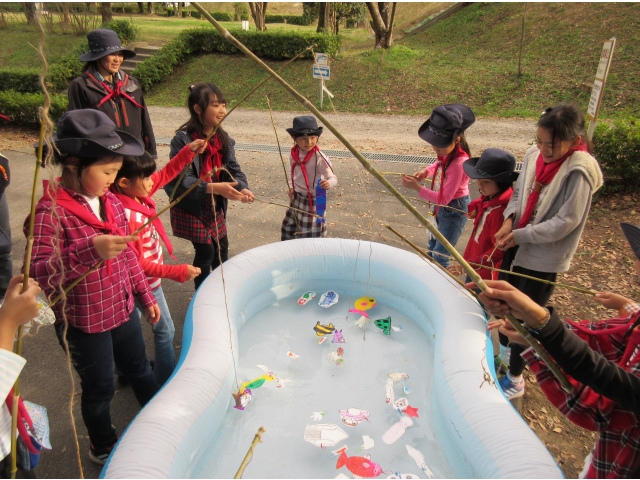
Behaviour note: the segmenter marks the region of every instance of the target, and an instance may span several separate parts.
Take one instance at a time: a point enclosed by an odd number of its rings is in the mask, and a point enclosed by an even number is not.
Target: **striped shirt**
[[[138,234],[142,245],[142,257],[146,262],[140,262],[144,266],[148,261],[157,265],[163,265],[163,253],[159,235],[154,225],[151,223]],[[140,212],[135,212],[125,207],[125,214],[129,223],[131,231],[134,231],[148,221],[148,218]],[[161,278],[156,276],[149,276],[148,274],[147,278],[150,288],[153,290],[161,286]],[[145,273],[150,273],[146,268]]]
[[[0,349],[0,398],[4,400],[10,391],[23,368],[26,363],[26,359],[7,350]],[[0,407],[0,460],[5,458],[10,453],[11,427],[11,415],[4,401]]]

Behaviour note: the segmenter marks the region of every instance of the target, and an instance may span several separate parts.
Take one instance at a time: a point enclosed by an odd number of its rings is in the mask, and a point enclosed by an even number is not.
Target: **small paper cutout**
[[[334,456],[339,456],[342,452],[346,452],[348,449],[348,445],[345,445],[335,450],[331,451],[331,454]]]
[[[333,446],[349,437],[348,434],[335,424],[316,424],[312,425],[307,425],[304,434],[304,440],[316,446],[323,448]]]
[[[335,328],[331,322],[327,325],[323,325],[318,321],[314,327],[314,331],[315,331],[317,336],[324,336],[328,334],[330,334],[334,332]]]
[[[43,406],[38,405],[28,401],[24,400],[24,405],[33,423],[33,429],[30,429],[37,442],[44,448],[51,450],[52,448],[50,441],[50,430],[47,412],[47,409]]]
[[[300,305],[304,305],[314,298],[316,297],[316,293],[312,291],[308,291],[310,292],[306,292],[298,299],[297,303]]]
[[[398,332],[402,330],[402,326],[392,326],[391,328],[396,332]]]
[[[403,390],[405,396],[406,395],[410,394],[410,390],[409,387],[405,386],[404,386]]]
[[[384,319],[375,320],[374,323],[375,326],[383,330],[384,335],[390,335],[391,325],[392,320],[390,316]]]
[[[333,351],[329,353],[329,358],[337,365],[335,366],[340,366],[344,361],[338,354],[337,352],[333,352]]]
[[[340,456],[336,465],[336,469],[346,466],[349,471],[358,476],[363,477],[378,477],[382,472],[382,468],[376,463],[367,458],[357,456],[347,457],[346,453],[343,451]]]
[[[357,326],[363,329],[369,319],[368,316],[364,316],[364,315],[360,317],[360,319],[354,324]]]
[[[423,454],[410,445],[405,445],[408,453],[414,460],[419,468],[430,478],[434,478],[435,475],[433,473],[429,468],[425,462]]]
[[[325,410],[321,412],[312,412],[312,414],[310,418],[314,421],[319,421],[321,420],[323,416],[327,414],[327,411]]]
[[[246,388],[241,392],[232,393],[233,398],[234,397],[236,404],[233,408],[243,411],[248,403],[252,400],[252,394],[250,389]]]
[[[386,403],[392,404],[395,400],[395,396],[393,388],[393,385],[399,381],[404,379],[408,379],[410,377],[404,373],[389,373],[387,381],[385,386],[386,398]]]
[[[317,339],[317,343],[320,344],[324,343],[324,342],[326,339],[327,338],[323,336]]]
[[[361,451],[370,449],[374,447],[374,440],[367,435],[363,435],[363,444],[360,448],[356,449],[356,453],[360,452]]]
[[[338,356],[342,357],[341,356],[345,353],[344,352],[343,348],[339,347],[336,352]]]
[[[287,354],[287,356],[293,359],[298,359],[300,356],[294,353],[295,352],[288,351]]]
[[[345,410],[339,410],[340,415],[342,421],[345,425],[353,427],[357,426],[359,422],[365,420],[369,422],[369,411],[357,409],[358,408],[349,408]]]
[[[333,336],[332,343],[346,343],[346,342],[342,333],[342,329],[338,330],[339,329],[335,329],[333,333]]]
[[[418,412],[418,408],[410,407],[412,406],[407,406],[407,408],[403,411],[410,417],[417,417],[419,418]]]
[[[319,302],[319,305],[324,308],[328,308],[338,303],[339,297],[338,293],[332,290],[329,290],[321,295]]]
[[[277,389],[278,388],[282,388],[284,387],[286,382],[293,382],[293,380],[276,376],[273,372],[269,370],[267,366],[261,365],[257,365],[260,369],[266,372],[266,380],[271,381],[275,380]]]
[[[383,435],[382,440],[387,444],[392,444],[400,438],[405,432],[408,427],[413,425],[413,422],[410,417],[402,417],[400,421],[395,424]]]
[[[408,402],[406,398],[401,398],[392,403],[394,407],[394,408],[399,411],[404,411],[408,406]]]

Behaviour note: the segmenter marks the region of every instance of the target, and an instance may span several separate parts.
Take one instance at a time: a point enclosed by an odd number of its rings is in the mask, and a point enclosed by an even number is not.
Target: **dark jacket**
[[[136,137],[144,146],[146,151],[157,159],[157,153],[156,142],[148,110],[145,103],[142,90],[136,79],[121,71],[120,75],[123,80],[122,89],[144,108],[140,108],[121,96],[116,102],[112,99],[106,102],[98,109],[97,106],[107,93],[103,86],[89,75],[90,70],[77,77],[71,82],[68,92],[69,110],[84,109],[90,108],[99,110],[106,114],[116,125],[117,129],[122,130]]]
[[[229,136],[229,146],[222,160],[223,165],[238,183],[235,189],[239,191],[249,188],[246,176],[241,170],[236,158],[234,149],[235,141]],[[207,182],[203,182],[173,208],[180,209],[200,217],[202,213],[202,199],[207,195],[206,190],[206,186]],[[192,164],[187,167],[187,171],[175,194],[174,199],[178,197],[199,180],[202,160],[201,155],[196,155]],[[193,141],[186,131],[180,130],[171,141],[170,150],[170,157],[172,158],[179,153],[182,148]],[[176,179],[164,186],[166,193],[170,196],[177,181],[177,177]],[[222,171],[220,175],[220,182],[229,182],[233,181],[232,177],[226,172]],[[222,196],[222,209],[226,215],[228,200]]]

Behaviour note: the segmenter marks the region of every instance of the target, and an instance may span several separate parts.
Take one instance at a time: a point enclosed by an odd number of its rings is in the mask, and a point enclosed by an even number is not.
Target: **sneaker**
[[[90,448],[89,457],[91,461],[99,465],[104,465],[115,445],[115,444],[110,447],[98,449],[93,448],[95,447],[91,443]]]
[[[512,400],[523,396],[525,388],[525,382],[524,377],[520,377],[520,381],[514,382],[511,376],[508,372],[507,374],[500,378],[498,382],[501,388],[507,399]]]

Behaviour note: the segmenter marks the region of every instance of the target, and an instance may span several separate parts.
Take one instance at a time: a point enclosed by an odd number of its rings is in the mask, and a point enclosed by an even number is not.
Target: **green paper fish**
[[[374,323],[378,328],[382,329],[384,334],[386,335],[390,335],[391,327],[391,323],[392,321],[390,316],[384,319],[375,320]]]

